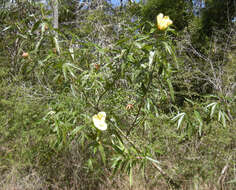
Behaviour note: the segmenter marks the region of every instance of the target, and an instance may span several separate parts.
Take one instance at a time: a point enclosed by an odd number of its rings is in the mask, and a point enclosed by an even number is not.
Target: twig
[[[131,126],[127,132],[127,135],[129,135],[132,130],[136,125],[135,125],[139,115],[141,111],[141,109],[144,103],[144,99],[146,96],[150,87],[152,81],[154,69],[155,69],[155,62],[154,62],[152,71],[151,72],[149,76],[149,80],[148,85],[143,96],[141,100],[142,101],[139,106],[137,115],[136,116]]]

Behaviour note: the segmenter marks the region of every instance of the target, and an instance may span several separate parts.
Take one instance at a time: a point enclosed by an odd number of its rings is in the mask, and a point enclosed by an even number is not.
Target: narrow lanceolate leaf
[[[72,93],[73,96],[76,97],[76,93],[77,95],[75,88],[73,84],[70,84],[71,89]]]
[[[84,71],[82,69],[78,67],[73,64],[68,62],[69,63],[65,63],[70,67],[71,67],[80,71]]]
[[[139,49],[143,49],[141,48],[145,45],[144,44],[136,42],[134,43]]]
[[[76,78],[76,76],[73,71],[73,69],[76,69],[82,71],[82,70],[74,65],[74,64],[67,62],[68,63],[64,63],[62,66],[62,69],[65,80],[67,80],[68,79],[67,74],[68,71],[72,77],[75,78]]]
[[[130,183],[130,187],[131,187],[133,182],[132,169],[132,165],[130,164],[131,165],[129,175]]]
[[[178,115],[171,119],[172,120],[177,120],[178,119],[177,129],[179,129],[183,119],[185,115],[184,111],[183,113],[179,113]]]
[[[84,128],[86,126],[81,125],[83,126],[78,126],[73,130],[71,131],[70,135],[75,135],[76,134]]]
[[[205,108],[211,107],[211,112],[210,117],[212,118],[213,115],[217,104],[217,102],[214,102],[210,104]]]
[[[73,73],[72,68],[68,66],[67,69],[72,77],[75,78],[76,78],[75,74]]]
[[[195,105],[195,103],[191,100],[187,98],[185,98],[185,100],[193,105]]]
[[[66,81],[67,81],[67,70],[65,64],[63,64],[62,69],[63,74]]]
[[[92,170],[93,170],[93,164],[91,159],[89,159],[87,164],[88,164],[89,169]]]
[[[166,51],[167,52],[171,55],[172,54],[172,50],[170,46],[167,42],[162,42]]]
[[[37,52],[42,42],[43,38],[43,36],[41,36],[39,41],[37,43],[35,47],[34,51]]]
[[[43,35],[47,28],[47,23],[43,22],[41,25],[41,35]]]
[[[174,92],[174,90],[171,82],[168,78],[167,80],[168,85],[170,92],[171,98],[173,102],[175,101]]]
[[[236,183],[236,179],[233,179],[233,180],[226,182],[229,183]]]
[[[149,160],[158,164],[160,164],[160,162],[154,159],[147,156],[145,158]]]
[[[222,114],[221,110],[219,110],[218,115],[218,121],[220,121],[222,116]]]
[[[36,22],[33,26],[31,30],[31,34],[32,33],[39,28],[39,24],[40,25],[42,21],[40,20]]]
[[[226,126],[226,121],[225,114],[226,116],[225,112],[224,112],[220,110],[219,109],[218,115],[218,119],[219,123],[221,121],[222,124],[225,128]]]
[[[58,52],[59,55],[60,53],[60,48],[59,43],[57,37],[53,37],[53,38],[57,52]]]
[[[9,27],[5,27],[2,31],[3,32],[11,28],[13,26],[7,26]]]
[[[223,126],[226,127],[226,123],[225,114],[224,112],[222,119]]]
[[[71,46],[69,49],[69,51],[72,59],[74,62],[74,50]]]
[[[104,164],[105,166],[106,164],[106,158],[104,148],[102,145],[103,144],[99,144],[98,148],[100,152],[102,160]]]
[[[183,115],[179,118],[178,123],[177,129],[179,129],[183,119],[185,115],[186,114]]]
[[[185,115],[185,113],[183,111],[182,113],[178,113],[178,114],[170,120],[174,121],[176,120],[183,115]]]
[[[226,121],[225,114],[226,116],[225,112],[222,112],[222,116],[221,121],[223,125],[223,127],[226,127]]]
[[[202,119],[199,112],[195,111],[194,112],[195,119],[199,122],[199,133],[200,137],[202,133],[202,128],[203,124]]]
[[[155,51],[150,51],[149,56],[149,69],[151,69],[152,63],[153,65],[155,55]]]
[[[111,168],[112,166],[113,170],[112,175],[116,174],[119,169],[120,169],[122,161],[122,157],[120,156],[116,158],[115,158],[113,162]]]

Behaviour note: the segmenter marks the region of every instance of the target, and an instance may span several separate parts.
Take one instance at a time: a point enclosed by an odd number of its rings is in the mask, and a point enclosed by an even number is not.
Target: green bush
[[[187,52],[186,40],[176,41],[172,40],[177,33],[170,27],[163,31],[159,31],[154,23],[141,23],[138,19],[130,24],[129,14],[123,24],[124,28],[108,39],[108,32],[102,32],[102,27],[95,28],[92,34],[85,32],[93,27],[89,24],[101,21],[102,17],[108,17],[100,23],[113,22],[109,18],[110,14],[97,14],[97,10],[83,17],[89,22],[83,25],[82,29],[73,31],[67,26],[55,32],[50,21],[41,15],[48,14],[47,10],[29,4],[31,9],[35,9],[34,15],[22,20],[15,17],[17,22],[9,24],[7,18],[2,22],[3,34],[9,41],[0,38],[1,49],[7,47],[0,56],[2,69],[0,75],[1,79],[0,94],[1,98],[0,105],[1,112],[0,117],[1,126],[0,130],[1,154],[0,170],[2,174],[1,181],[6,181],[6,176],[12,168],[17,167],[18,178],[23,179],[25,175],[36,172],[42,182],[40,188],[75,189],[91,189],[102,188],[101,183],[109,189],[108,181],[114,186],[120,183],[115,180],[120,176],[125,179],[127,175],[130,186],[135,185],[137,176],[142,178],[147,188],[156,187],[161,184],[164,189],[184,189],[209,184],[213,187],[224,186],[229,189],[233,189],[235,175],[234,171],[235,123],[235,97],[233,93],[227,94],[226,87],[233,86],[228,59],[215,60],[209,53],[209,62],[193,56],[193,52]],[[93,116],[100,112],[106,112],[107,130],[102,131],[97,128],[93,121]],[[201,76],[198,70],[203,68],[207,72],[209,89],[203,92],[202,81],[195,78]],[[215,75],[220,76],[222,70],[229,73],[229,78],[224,78],[218,83],[211,83]],[[221,84],[224,90],[216,89],[217,84]],[[114,27],[109,27],[109,31],[115,31]],[[6,187],[1,182],[0,187]],[[180,51],[179,44],[184,51]],[[18,9],[15,14],[20,14]],[[16,34],[12,40],[12,34]],[[29,54],[23,56],[24,52]]]

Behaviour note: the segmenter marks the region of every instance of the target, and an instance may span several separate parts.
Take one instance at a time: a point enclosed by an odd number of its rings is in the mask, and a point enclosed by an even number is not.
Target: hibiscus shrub
[[[165,188],[169,187],[179,189],[184,186],[191,187],[185,182],[194,179],[193,184],[201,183],[205,178],[214,184],[217,176],[219,180],[218,186],[225,183],[234,177],[232,148],[235,144],[235,124],[231,113],[235,106],[235,99],[222,97],[223,95],[200,96],[201,94],[189,92],[189,80],[193,67],[185,64],[185,57],[176,56],[176,32],[172,29],[170,17],[159,14],[157,18],[157,23],[142,23],[137,19],[128,24],[124,23],[123,28],[114,29],[114,35],[107,42],[105,37],[97,41],[99,30],[81,39],[81,33],[77,31],[72,32],[67,27],[54,32],[49,19],[40,17],[40,12],[44,14],[43,7],[37,15],[30,17],[28,23],[14,24],[8,28],[5,21],[3,33],[10,39],[13,33],[17,33],[16,37],[4,54],[10,57],[7,61],[1,74],[5,79],[1,93],[7,100],[1,100],[0,105],[4,109],[0,117],[3,124],[0,132],[8,137],[0,140],[10,141],[15,138],[21,143],[15,147],[11,144],[11,150],[17,150],[16,159],[12,152],[4,151],[4,165],[9,158],[24,163],[22,167],[27,171],[31,169],[40,172],[50,188],[55,188],[54,184],[59,184],[58,188],[95,189],[98,183],[110,176],[112,183],[116,183],[116,176],[129,174],[129,184],[133,185],[133,176],[140,170],[147,185],[165,184]],[[96,14],[88,17],[88,21],[97,22]],[[17,108],[7,112],[5,106]],[[6,87],[10,82],[18,88]],[[224,167],[228,171],[222,174]],[[183,72],[187,76],[179,76]],[[227,184],[230,188],[233,182]],[[11,131],[6,133],[7,128]]]

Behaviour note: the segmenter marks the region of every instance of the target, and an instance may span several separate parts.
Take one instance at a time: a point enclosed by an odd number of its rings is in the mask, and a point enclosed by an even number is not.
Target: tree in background
[[[209,36],[211,35],[214,28],[217,29],[227,29],[228,26],[232,24],[232,21],[233,19],[236,15],[236,1],[234,0],[223,0],[225,1],[219,0],[210,0],[205,2],[205,8],[203,8],[201,14],[202,26],[203,32]]]
[[[206,1],[200,0],[194,0],[194,6],[193,11],[195,16],[191,23],[189,23],[188,31],[190,32],[191,40],[191,42],[196,49],[202,53],[207,53],[207,49],[211,48],[210,47],[210,43],[211,39],[216,31],[222,31],[223,33],[227,33],[230,29],[233,23],[233,20],[236,14],[236,1],[234,0],[227,0],[223,1],[219,0],[210,0]]]

